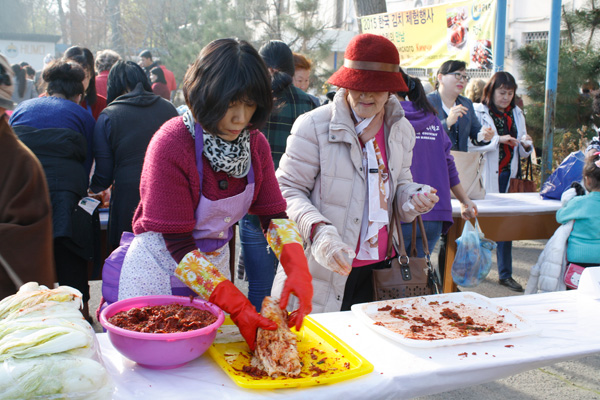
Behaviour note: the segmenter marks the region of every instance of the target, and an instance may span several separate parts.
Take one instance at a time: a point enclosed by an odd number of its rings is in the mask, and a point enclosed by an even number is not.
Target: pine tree
[[[600,26],[600,10],[597,6],[597,0],[590,0],[588,8],[566,12],[563,6],[561,43],[559,57],[559,66],[557,92],[555,112],[555,144],[560,144],[564,133],[569,131],[574,132],[583,127],[591,125],[591,98],[588,93],[582,92],[582,88],[591,86],[597,89],[597,82],[600,77],[600,59],[598,33]],[[526,83],[527,94],[532,102],[526,108],[526,117],[528,128],[528,132],[538,143],[542,138],[544,114],[546,68],[547,56],[547,42],[538,42],[517,49],[517,56],[521,63],[521,73]],[[588,135],[592,135],[593,130],[587,130]]]

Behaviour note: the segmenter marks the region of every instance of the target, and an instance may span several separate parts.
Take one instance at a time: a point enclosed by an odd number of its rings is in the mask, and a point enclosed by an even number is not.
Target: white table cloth
[[[592,279],[588,273],[581,279],[591,288],[587,294],[582,291],[570,291],[490,299],[500,305],[506,307],[538,325],[542,329],[539,335],[473,344],[425,349],[407,347],[379,335],[356,319],[352,312],[313,314],[313,318],[327,328],[371,362],[375,368],[372,373],[355,379],[334,384],[306,388],[259,391],[237,387],[207,354],[181,368],[170,370],[153,370],[140,367],[120,355],[112,346],[106,334],[97,334],[105,365],[112,376],[116,387],[113,399],[196,399],[200,398],[233,399],[279,398],[284,399],[404,399],[443,392],[496,380],[531,369],[600,352],[600,267]],[[469,356],[458,355],[465,352]]]
[[[477,206],[479,215],[492,216],[496,215],[500,216],[505,215],[534,214],[548,213],[557,211],[561,206],[560,200],[543,200],[539,193],[487,193],[484,199],[473,201]],[[452,208],[453,216],[460,217],[461,210],[459,201],[452,198]]]

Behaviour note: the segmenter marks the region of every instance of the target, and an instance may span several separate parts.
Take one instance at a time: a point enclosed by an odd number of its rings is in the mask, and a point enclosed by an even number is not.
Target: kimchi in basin
[[[148,296],[136,297],[118,301],[105,308],[100,315],[100,323],[107,330],[109,338],[112,344],[122,355],[144,367],[156,369],[169,369],[182,366],[202,355],[214,341],[217,331],[224,321],[224,314],[222,310],[213,304],[201,299],[190,300],[190,297],[167,295]],[[183,306],[188,306],[207,311],[216,317],[216,321],[203,328],[183,332],[169,333],[145,333],[121,328],[110,323],[109,319],[119,312],[138,308],[176,304]]]

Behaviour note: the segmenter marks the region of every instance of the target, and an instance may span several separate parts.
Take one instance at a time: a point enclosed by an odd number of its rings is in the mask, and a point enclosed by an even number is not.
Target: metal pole
[[[552,170],[554,125],[555,119],[555,110],[559,59],[560,37],[561,11],[562,0],[552,0],[552,5],[549,35],[546,74],[545,103],[543,134],[543,146],[541,170],[541,183],[545,182]]]
[[[495,33],[495,41],[494,43],[496,48],[494,53],[493,62],[494,65],[493,68],[495,72],[504,70],[505,43],[506,31],[506,20],[507,0],[497,0],[496,20]]]

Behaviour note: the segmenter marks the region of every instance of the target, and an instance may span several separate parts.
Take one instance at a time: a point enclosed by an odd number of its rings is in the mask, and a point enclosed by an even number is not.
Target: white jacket
[[[363,153],[351,116],[351,111],[345,100],[346,90],[342,89],[337,92],[333,102],[302,115],[295,122],[287,142],[286,151],[281,160],[276,175],[283,195],[287,202],[288,217],[296,222],[306,245],[305,252],[313,279],[313,313],[340,311],[347,277],[334,273],[316,262],[311,253],[310,238],[313,224],[323,221],[332,224],[337,230],[344,243],[355,249],[359,239],[367,190],[366,172],[363,167]],[[396,200],[402,221],[410,222],[419,214],[414,211],[404,212],[401,207],[422,185],[413,183],[410,169],[415,138],[414,130],[404,115],[401,105],[395,96],[390,96],[384,107],[385,142],[391,186],[396,189]],[[283,289],[285,274],[280,265],[273,284],[272,295],[278,297]],[[297,307],[297,299],[292,297],[289,304],[292,309]],[[390,215],[393,207],[389,204]]]
[[[563,279],[566,269],[567,253],[567,242],[573,227],[574,221],[572,220],[559,227],[548,241],[544,249],[540,255],[536,264],[532,267],[525,291],[525,294],[531,294],[566,290],[566,286]],[[561,197],[561,201],[563,206],[571,199],[575,196],[575,189],[572,188],[565,191]]]
[[[485,105],[481,103],[473,103],[475,114],[483,127],[487,126],[492,128],[495,134],[489,145],[480,146],[476,146],[469,142],[469,152],[484,152],[485,161],[483,175],[486,193],[499,193],[499,185],[498,181],[499,169],[499,136],[492,118],[489,113],[489,108]],[[517,129],[517,140],[519,140],[518,153],[515,151],[511,160],[510,166],[511,170],[511,178],[515,178],[517,174],[519,158],[526,158],[532,153],[533,145],[528,152],[521,143],[521,139],[527,134],[525,120],[522,110],[516,106],[513,111],[514,119]]]

